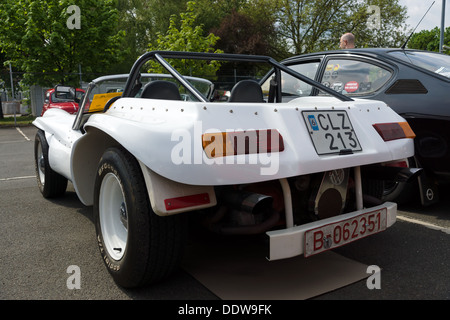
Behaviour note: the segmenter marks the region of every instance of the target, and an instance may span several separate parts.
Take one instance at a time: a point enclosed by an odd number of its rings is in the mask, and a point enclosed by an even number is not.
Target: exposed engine
[[[216,191],[218,204],[213,211],[209,210],[203,217],[203,225],[215,233],[240,235],[249,234],[258,234],[275,229],[279,226],[283,228],[286,224],[285,216],[284,195],[280,181],[275,180],[268,182],[234,186],[218,187]],[[291,194],[293,216],[295,225],[298,225],[321,219],[332,217],[355,209],[355,187],[352,170],[347,168],[334,170],[326,172],[294,177],[287,180]],[[372,205],[379,201],[372,196]],[[371,199],[367,195],[366,200]]]

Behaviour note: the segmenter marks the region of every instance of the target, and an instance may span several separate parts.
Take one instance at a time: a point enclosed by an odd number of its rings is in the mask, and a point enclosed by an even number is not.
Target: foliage
[[[232,13],[224,18],[219,28],[214,30],[214,33],[220,37],[220,39],[216,45],[227,53],[246,54],[253,54],[266,55],[270,53],[271,49],[270,43],[268,40],[274,35],[274,26],[266,20],[255,21],[245,14],[234,11]]]
[[[299,54],[323,50],[338,49],[340,36],[344,33],[351,32],[356,36],[357,47],[377,47],[398,46],[400,42],[406,38],[404,28],[406,17],[406,8],[399,5],[397,0],[365,0],[361,1],[355,0],[279,0],[278,16],[279,34],[290,42],[292,53]],[[379,23],[374,23],[373,18],[379,18]],[[380,10],[375,12],[369,8],[376,8]]]
[[[172,15],[178,16],[185,10],[187,0],[148,0],[144,1],[140,0],[117,0],[118,15],[117,30],[122,30],[125,34],[124,41],[128,50],[125,58],[121,65],[116,66],[121,70],[128,73],[135,59],[147,51],[149,44],[156,45],[158,33],[166,33],[169,27],[169,22]]]
[[[196,7],[197,21],[201,22],[204,26],[204,30],[208,32],[213,32],[213,30],[218,28],[221,24],[223,19],[232,13],[237,11],[239,12],[249,3],[253,3],[255,0],[250,1],[246,0],[196,0]]]
[[[34,121],[36,117],[31,115],[17,115],[16,117],[8,116],[6,116],[2,118],[0,118],[0,127],[9,127],[16,126],[29,125]]]
[[[246,15],[261,28],[260,33],[265,33],[265,39],[270,46],[270,48],[267,54],[279,60],[290,56],[287,38],[281,36],[279,31],[280,31],[279,23],[278,19],[279,5],[280,0],[253,0],[251,1],[246,1],[246,5],[241,8],[240,12]]]
[[[409,34],[409,27],[406,23],[407,15],[406,7],[400,5],[398,0],[365,0],[361,7],[359,9],[360,18],[357,16],[353,19],[355,26],[355,33],[360,47],[400,47],[406,40]],[[371,20],[376,17],[377,13],[378,12],[369,10],[370,6],[375,6],[379,8],[379,25],[376,27],[376,18],[373,24]],[[358,24],[357,19],[361,19]]]
[[[436,27],[431,30],[423,30],[417,33],[414,33],[411,38],[407,45],[408,48],[439,52],[440,40],[440,28]],[[447,27],[444,32],[444,44],[450,43],[450,27]]]
[[[120,60],[123,51],[120,46],[123,32],[117,32],[115,25],[117,18],[117,11],[112,0],[3,0],[0,4],[0,47],[13,66],[24,72],[24,82],[28,84],[39,84],[45,86],[52,86],[57,83],[64,83],[78,85],[78,77],[73,77],[69,73],[78,73],[80,65],[83,73],[104,72]],[[66,10],[74,4],[80,8],[80,29],[68,26],[67,21],[73,18],[74,11]]]
[[[229,15],[225,16],[218,29],[213,29],[214,34],[220,37],[216,45],[216,47],[228,53],[238,54],[265,55],[272,56],[276,53],[273,49],[273,40],[276,36],[274,24],[266,19],[254,19],[242,10],[240,11],[232,11]],[[234,74],[235,69],[239,69],[241,73],[244,72],[248,76],[254,76],[252,77],[262,76],[270,70],[266,69],[261,69],[261,65],[245,63],[226,63],[222,65],[219,73],[222,77]]]
[[[214,52],[213,48],[226,52],[264,54],[280,59],[293,55],[322,50],[337,49],[340,36],[347,31],[355,34],[357,47],[398,47],[407,39],[406,24],[406,8],[399,5],[399,0],[198,0],[191,2],[183,0],[0,0],[0,50],[3,54],[0,58],[2,64],[12,63],[14,71],[24,71],[26,84],[52,85],[58,82],[77,85],[79,64],[84,75],[88,73],[119,73],[128,72],[136,58],[149,49],[200,51]],[[66,11],[71,4],[81,8],[81,29],[68,29],[65,23],[71,14]],[[378,14],[370,9],[379,8],[380,25],[370,26],[370,20]],[[200,67],[183,62],[186,72]],[[211,64],[205,72],[212,73],[216,68]]]
[[[221,50],[214,50],[214,46],[219,38],[211,33],[204,37],[203,27],[195,23],[197,16],[194,12],[196,6],[195,2],[188,2],[186,12],[180,14],[180,19],[181,23],[180,28],[177,28],[176,23],[177,16],[173,15],[170,19],[169,28],[166,34],[158,33],[157,46],[150,45],[149,50],[183,51],[192,52],[208,52],[221,53]],[[212,61],[208,63],[204,61],[188,60],[174,61],[169,61],[178,71],[185,75],[191,75],[194,71],[200,75],[214,75],[220,66],[219,61]],[[151,64],[149,72],[164,72],[163,68],[155,64]]]
[[[8,83],[7,85],[6,83],[9,79],[9,71],[6,65],[5,66],[5,61],[7,60],[4,54],[0,51],[0,92],[4,90],[7,87],[9,87]]]

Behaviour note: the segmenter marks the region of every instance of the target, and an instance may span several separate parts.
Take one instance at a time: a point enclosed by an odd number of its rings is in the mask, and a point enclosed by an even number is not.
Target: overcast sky
[[[407,7],[407,14],[409,17],[407,20],[407,24],[409,24],[411,29],[417,25],[433,2],[433,0],[399,0],[400,5]],[[443,0],[435,0],[433,5],[428,13],[418,27],[417,26],[416,32],[423,30],[430,30],[436,27],[440,27],[441,23],[441,19],[442,5]],[[450,1],[446,1],[445,10],[445,27],[450,27]]]

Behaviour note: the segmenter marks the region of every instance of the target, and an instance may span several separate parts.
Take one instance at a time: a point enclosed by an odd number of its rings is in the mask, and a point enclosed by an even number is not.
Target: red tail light
[[[407,122],[400,122],[396,123],[384,123],[374,124],[373,126],[379,134],[383,139],[384,141],[388,141],[400,139],[409,138],[413,139],[415,136],[415,134]]]

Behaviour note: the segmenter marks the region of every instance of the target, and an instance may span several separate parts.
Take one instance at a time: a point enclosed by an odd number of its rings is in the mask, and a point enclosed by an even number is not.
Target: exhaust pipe
[[[280,214],[272,209],[273,198],[269,196],[255,193],[230,190],[224,190],[219,197],[222,206],[217,213],[210,218],[206,224],[212,231],[221,234],[234,234],[232,235],[257,234],[262,233],[268,230],[277,224],[280,218]]]
[[[238,191],[228,191],[221,195],[220,198],[224,203],[227,206],[236,211],[241,212],[247,213],[253,215],[257,215],[271,209],[273,200],[272,197],[265,195],[255,193]]]

